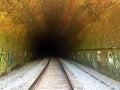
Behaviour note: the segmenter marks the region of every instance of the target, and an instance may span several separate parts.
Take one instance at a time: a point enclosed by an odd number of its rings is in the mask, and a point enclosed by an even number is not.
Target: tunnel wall
[[[75,10],[72,12],[75,12],[74,15],[71,15],[71,25],[67,25],[69,26],[69,32],[72,28],[72,31],[77,32],[74,34],[73,32],[70,34],[72,38],[70,38],[72,43],[77,45],[76,48],[76,50],[74,50],[72,59],[86,66],[94,69],[101,73],[102,73],[110,77],[120,81],[120,38],[120,33],[119,35],[120,29],[120,0],[91,0],[85,1],[87,0],[80,0],[84,2],[80,5],[79,6],[80,8],[72,8]],[[75,16],[77,17],[72,17]],[[73,18],[73,22],[72,20]],[[73,41],[72,39],[73,37]]]
[[[2,48],[2,50],[0,47],[0,76],[11,71],[15,68],[22,66],[24,64],[29,61],[30,57],[30,53],[26,51],[20,50],[15,50],[11,49],[13,50]]]
[[[8,72],[9,72],[15,68],[20,66],[24,64],[25,62],[29,61],[31,55],[30,55],[31,53],[29,49],[29,39],[27,37],[26,33],[27,33],[29,28],[26,26],[29,25],[25,22],[28,21],[26,17],[25,16],[26,14],[24,9],[21,9],[25,12],[20,12],[20,8],[24,7],[21,4],[14,1],[15,2],[2,0],[0,2],[0,76]],[[17,3],[17,7],[16,5]]]
[[[78,50],[81,49],[91,49],[108,48],[115,47],[119,48],[120,46],[120,33],[119,35],[120,29],[120,1],[118,0],[99,0],[101,1],[95,0],[90,0],[83,5],[84,6],[83,10],[84,9],[79,15],[79,17],[76,17],[76,22],[82,22],[78,24],[79,26],[79,28],[81,24],[82,26],[82,27],[77,29],[79,29],[79,31],[76,36],[77,43],[79,43],[78,46]],[[75,28],[73,31],[76,30]]]
[[[116,80],[120,81],[120,50],[116,49],[110,49],[106,50],[89,50],[79,51],[73,52],[74,56],[71,58],[76,61],[77,61],[77,62],[82,64],[90,68],[92,68],[99,72],[108,76]]]
[[[11,31],[11,34],[9,31],[5,31],[5,28],[0,27],[0,76],[8,72],[9,72],[15,68],[20,66],[24,64],[29,61],[29,60],[31,57],[31,53],[27,47],[29,47],[25,45],[28,45],[27,41],[28,41],[25,37],[17,36],[17,34],[14,35]],[[1,16],[0,18],[1,20]],[[24,39],[21,39],[22,38]]]

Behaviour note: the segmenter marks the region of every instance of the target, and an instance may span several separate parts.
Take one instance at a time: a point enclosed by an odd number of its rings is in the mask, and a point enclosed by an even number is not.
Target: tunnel
[[[120,0],[0,0],[0,66],[0,74],[10,71],[14,68],[27,62],[34,60],[38,58],[50,57],[54,57],[67,58],[87,66],[107,75],[115,79],[118,79],[120,74],[120,38],[120,33],[119,35],[120,29]]]
[[[33,53],[33,57],[35,58],[50,57],[65,57],[69,56],[71,49],[72,51],[72,46],[70,46],[70,44],[67,40],[67,38],[62,35],[57,34],[59,33],[52,34],[55,32],[50,33],[50,34],[45,36],[41,38],[36,36],[32,36],[31,39],[32,37],[31,42],[31,50]]]

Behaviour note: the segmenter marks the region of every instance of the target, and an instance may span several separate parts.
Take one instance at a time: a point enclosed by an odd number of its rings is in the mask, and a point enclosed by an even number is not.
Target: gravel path
[[[44,68],[48,61],[48,59],[43,59],[45,60],[37,61],[36,61],[28,63],[22,67],[11,72],[12,73],[7,74],[0,78],[0,90],[28,90],[28,89],[38,76],[41,72],[43,68]]]
[[[71,71],[81,83],[81,86],[83,86],[83,90],[120,90],[120,82],[114,80],[102,74],[101,74],[98,72],[92,69],[90,69],[82,65],[72,61],[67,60],[67,61],[61,59],[61,60],[66,66],[70,71],[71,69]]]
[[[70,80],[72,80],[73,85],[75,88],[75,90],[120,90],[120,82],[114,80],[92,69],[86,67],[73,61],[71,61],[60,59],[65,66],[66,70],[70,77]],[[48,61],[48,59],[43,59],[45,60],[37,61],[36,61],[28,63],[22,67],[11,72],[12,73],[7,74],[0,78],[0,90],[28,90],[28,89],[39,75],[41,72],[43,68],[44,68]],[[44,80],[41,79],[42,82],[39,87],[43,88],[45,90],[46,86],[47,88],[47,90],[51,90],[50,88],[58,88],[53,90],[69,90],[67,85],[68,84],[64,83],[65,78],[63,77],[62,73],[60,73],[61,70],[59,64],[58,66],[56,61],[52,61],[52,62],[44,79]],[[64,87],[65,85],[66,89],[62,87]],[[79,81],[79,85],[78,83]]]

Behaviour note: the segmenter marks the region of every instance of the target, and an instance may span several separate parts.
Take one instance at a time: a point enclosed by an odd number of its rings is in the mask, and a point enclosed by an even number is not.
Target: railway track
[[[55,89],[60,90],[74,90],[72,85],[66,72],[64,69],[64,68],[61,63],[57,58],[49,58],[49,60],[47,64],[41,73],[35,81],[31,86],[29,89],[30,90],[40,90],[44,89],[47,90],[45,89],[50,90],[57,90]]]

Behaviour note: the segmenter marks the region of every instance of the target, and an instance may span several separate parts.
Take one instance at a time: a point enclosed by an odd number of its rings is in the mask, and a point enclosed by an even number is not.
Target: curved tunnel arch
[[[115,32],[118,32],[120,27],[119,25],[120,21],[119,19],[120,17],[120,11],[119,7],[120,1],[118,0],[108,1],[110,0],[87,0],[89,1],[83,0],[6,0],[1,0],[0,3],[1,7],[0,8],[0,17],[1,21],[0,25],[0,29],[4,35],[2,36],[1,34],[1,37],[5,37],[9,38],[9,44],[6,43],[6,47],[9,47],[14,48],[12,45],[15,43],[16,48],[20,48],[31,51],[35,57],[41,55],[41,51],[45,51],[47,52],[45,54],[52,53],[54,50],[53,55],[56,51],[58,56],[64,55],[68,55],[73,51],[71,50],[88,49],[104,48],[115,47],[119,47],[119,39],[120,35]],[[49,47],[48,45],[47,47],[48,42],[50,44],[51,48],[47,50],[45,49]],[[4,41],[2,45],[0,46],[4,45]],[[37,55],[38,51],[40,53]]]

